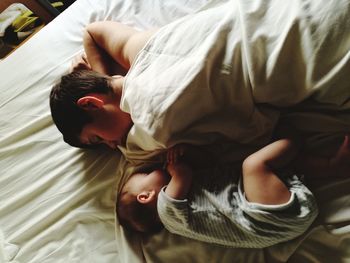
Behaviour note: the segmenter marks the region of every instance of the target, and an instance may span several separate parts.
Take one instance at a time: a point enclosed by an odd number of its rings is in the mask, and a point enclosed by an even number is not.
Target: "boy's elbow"
[[[87,33],[91,35],[92,35],[99,31],[100,26],[101,28],[101,23],[103,23],[103,21],[96,21],[98,22],[93,22],[85,26],[84,30],[84,34],[85,32]]]
[[[92,42],[99,41],[100,29],[100,23],[103,23],[101,22],[94,22],[85,26],[85,27],[83,30],[83,39],[84,43],[88,44]]]
[[[87,38],[88,37],[90,36],[87,26],[83,29],[83,40],[85,41]]]
[[[84,29],[84,32],[88,33],[91,32],[94,26],[95,21],[94,23],[93,21],[93,23],[87,24]]]

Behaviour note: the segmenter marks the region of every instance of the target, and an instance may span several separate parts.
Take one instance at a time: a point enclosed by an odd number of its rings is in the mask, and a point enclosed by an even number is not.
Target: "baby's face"
[[[127,182],[124,187],[128,187],[130,191],[136,193],[140,193],[143,191],[150,191],[154,190],[157,194],[159,193],[162,187],[168,184],[170,180],[170,176],[162,170],[158,169],[159,170],[155,170],[150,173],[137,173],[131,176],[131,177]]]

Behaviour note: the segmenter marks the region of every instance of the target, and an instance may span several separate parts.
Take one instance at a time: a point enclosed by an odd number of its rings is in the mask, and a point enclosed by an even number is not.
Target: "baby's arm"
[[[170,182],[165,190],[165,193],[172,198],[180,200],[186,198],[192,183],[193,172],[191,167],[187,163],[188,160],[184,157],[188,157],[190,151],[193,147],[189,145],[185,144],[178,144],[168,149],[166,159],[167,157],[167,170],[171,178]]]
[[[287,139],[281,139],[270,144],[249,156],[244,160],[242,169],[243,177],[243,186],[246,197],[249,202],[272,205],[282,204],[289,201],[291,194],[287,187],[279,178],[276,174],[275,171],[285,166],[293,160],[297,151],[297,149],[291,140]]]
[[[193,175],[192,170],[188,165],[183,162],[178,162],[176,163],[167,165],[167,170],[171,177],[171,179],[168,185],[165,190],[165,192],[168,196],[172,198],[181,200],[186,198],[192,183],[192,179]]]

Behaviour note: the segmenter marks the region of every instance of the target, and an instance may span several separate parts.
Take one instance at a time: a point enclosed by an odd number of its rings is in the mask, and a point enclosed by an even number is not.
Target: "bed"
[[[88,23],[101,20],[117,20],[140,29],[164,25],[188,14],[195,12],[214,1],[207,0],[135,1],[109,0],[77,0],[76,2],[7,58],[0,62],[0,166],[2,171],[0,178],[0,262],[21,262],[26,263],[49,262],[132,262],[268,262],[350,262],[350,179],[311,182],[311,186],[319,202],[320,216],[312,229],[298,239],[266,249],[230,249],[206,244],[176,236],[164,231],[154,236],[146,238],[124,231],[119,225],[115,216],[115,196],[123,180],[118,168],[126,166],[125,161],[118,152],[106,151],[85,151],[73,148],[65,144],[51,119],[48,98],[50,90],[57,77],[67,72],[73,57],[82,51],[82,29]],[[324,141],[339,142],[339,138],[320,138]],[[291,122],[296,116],[290,115]],[[336,131],[329,128],[330,133]]]

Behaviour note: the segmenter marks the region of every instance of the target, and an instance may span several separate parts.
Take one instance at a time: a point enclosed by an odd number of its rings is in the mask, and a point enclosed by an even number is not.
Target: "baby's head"
[[[164,171],[159,169],[148,173],[135,173],[130,177],[123,187],[119,195],[117,203],[117,213],[120,224],[128,229],[144,233],[152,233],[159,231],[162,227],[157,211],[157,205],[158,193],[161,191],[162,187],[168,184],[170,179],[169,175]]]

